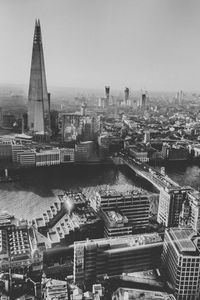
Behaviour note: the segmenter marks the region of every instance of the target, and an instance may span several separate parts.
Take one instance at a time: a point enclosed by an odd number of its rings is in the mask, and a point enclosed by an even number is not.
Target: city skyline
[[[200,21],[198,17],[198,11],[200,4],[197,0],[187,1],[179,0],[175,1],[167,0],[162,1],[155,0],[115,1],[111,0],[105,1],[60,1],[58,5],[54,0],[46,1],[10,1],[0,0],[1,9],[0,23],[3,30],[1,35],[3,47],[0,62],[1,66],[0,75],[0,83],[27,84],[30,74],[30,63],[33,30],[35,19],[39,18],[41,22],[43,43],[44,48],[47,80],[49,86],[59,86],[87,88],[102,88],[106,85],[110,85],[112,89],[120,89],[127,86],[135,90],[145,89],[157,91],[185,90],[192,91],[199,91],[200,67],[200,60],[199,56],[200,44],[198,37],[200,30]]]

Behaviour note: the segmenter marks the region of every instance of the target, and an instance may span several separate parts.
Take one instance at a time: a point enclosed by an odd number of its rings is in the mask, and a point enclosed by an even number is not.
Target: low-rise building
[[[63,300],[68,300],[68,296],[67,283],[68,282],[64,281],[53,279],[48,279],[46,283],[46,285],[44,291],[44,295],[43,299],[50,300],[58,299]]]

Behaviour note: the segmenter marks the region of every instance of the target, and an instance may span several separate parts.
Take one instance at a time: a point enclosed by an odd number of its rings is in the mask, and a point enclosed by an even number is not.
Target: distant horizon
[[[70,86],[48,85],[48,81],[47,83],[48,91],[49,92],[51,93],[51,89],[54,90],[73,90],[78,92],[79,91],[96,91],[100,92],[104,95],[105,94],[104,90],[106,83],[102,88],[100,87],[92,87]],[[140,89],[135,89],[128,86],[125,86],[121,88],[112,88],[112,86],[110,86],[110,92],[112,96],[112,91],[116,93],[116,92],[120,93],[124,93],[124,88],[127,87],[129,88],[130,92],[140,93],[141,91],[145,90],[149,93],[161,93],[174,94],[174,97],[176,93],[180,91],[181,90],[162,90],[156,89],[158,90]],[[29,83],[25,84],[26,83],[8,83],[0,82],[0,87],[11,87],[20,88],[24,90],[24,92],[27,91],[27,96],[28,94]],[[192,93],[199,94],[200,94],[200,89],[198,90],[186,90],[182,89],[183,93],[194,94]]]
[[[62,0],[58,2],[54,0],[20,0],[16,1],[8,0],[0,0],[0,17],[1,39],[2,44],[0,60],[0,82],[28,85],[29,80],[35,18],[40,19],[47,81],[48,86],[88,89],[103,89],[104,85],[108,85],[114,90],[121,90],[126,86],[134,90],[146,89],[150,91],[164,91],[169,92],[181,90],[195,92],[200,89],[200,20],[199,16],[200,6],[200,0],[117,0]]]

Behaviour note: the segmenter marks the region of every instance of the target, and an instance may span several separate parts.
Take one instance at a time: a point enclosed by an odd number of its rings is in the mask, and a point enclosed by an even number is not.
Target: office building
[[[189,187],[181,187],[177,186],[171,187],[166,187],[160,191],[159,203],[158,210],[157,221],[167,227],[177,227],[179,224],[180,215],[182,208],[183,203],[188,196],[188,192],[192,189]]]
[[[42,41],[41,32],[40,21],[36,19],[35,28],[33,42],[32,57],[31,66],[29,87],[28,100],[28,127],[30,132],[49,135],[51,131],[50,124],[50,95],[47,91],[47,86],[46,79],[44,58]]]
[[[75,158],[75,150],[72,148],[60,148],[60,161],[61,163],[65,163],[74,162]]]
[[[2,126],[3,122],[3,111],[1,106],[0,108],[0,126]]]
[[[87,104],[86,103],[82,103],[81,108],[81,115],[84,116],[85,116],[86,112]]]
[[[62,141],[65,142],[76,141],[77,137],[81,136],[83,128],[83,119],[84,117],[79,114],[71,114],[61,113],[59,114],[59,118],[61,125],[61,129]]]
[[[68,282],[54,279],[48,279],[46,283],[44,291],[43,290],[44,298],[42,299],[51,300],[59,299],[62,300],[66,300],[70,299],[68,297],[67,283]]]
[[[126,87],[124,91],[124,95],[125,105],[129,104],[128,103],[129,97],[129,88]]]
[[[133,299],[152,300],[176,300],[174,296],[165,292],[148,290],[137,289],[127,288],[119,288],[113,293],[112,300],[129,300]]]
[[[11,140],[7,140],[1,139],[0,142],[0,159],[7,160],[12,160],[12,142]]]
[[[110,237],[114,237],[127,235],[132,234],[132,225],[128,222],[128,218],[121,213],[122,212],[112,210],[108,211],[106,211],[100,210],[99,214],[103,221],[104,225],[104,237],[108,238]]]
[[[166,280],[169,280],[173,288],[175,297],[178,300],[195,300],[200,299],[199,289],[200,281],[200,267],[199,269],[200,260],[199,237],[196,236],[196,232],[192,229],[169,228],[165,231],[165,235],[163,248],[162,261],[162,265],[163,275],[167,276]]]
[[[173,161],[182,160],[188,160],[189,156],[189,150],[184,147],[180,145],[172,145],[172,146],[167,143],[163,143],[162,150],[161,152],[164,159]]]
[[[15,270],[16,273],[23,273],[29,266],[33,265],[34,261],[33,247],[34,243],[34,238],[30,236],[30,232],[26,220],[19,220],[5,213],[1,213],[0,218],[0,270],[2,271]]]
[[[189,205],[190,203],[189,219],[190,225],[193,229],[194,230],[198,232],[200,231],[200,195],[199,191],[190,189],[192,190],[188,193]]]
[[[23,152],[23,146],[21,142],[19,141],[17,141],[13,140],[11,145],[12,149],[12,159],[13,163],[17,163],[17,156],[18,154]]]
[[[86,142],[81,142],[81,143],[76,145],[75,148],[75,161],[78,162],[85,161],[85,162],[89,160],[92,156],[94,152],[94,142],[92,141],[84,141]]]
[[[139,100],[139,105],[140,109],[144,110],[146,107],[147,97],[146,92],[142,92]]]
[[[40,152],[36,152],[36,167],[43,166],[47,166],[56,165],[60,164],[60,149],[54,148],[55,149],[45,150],[40,150]]]
[[[16,117],[12,114],[3,114],[2,118],[3,128],[12,129],[13,129],[13,126],[16,121]]]
[[[97,212],[100,208],[103,212],[107,212],[113,210],[119,210],[128,220],[129,224],[131,224],[133,231],[144,228],[148,225],[149,221],[150,195],[139,189],[135,189],[135,190],[130,192],[124,193],[120,193],[113,190],[103,190],[96,194],[96,196],[91,204]]]
[[[131,146],[129,149],[130,153],[130,157],[131,156],[137,159],[142,162],[148,162],[149,160],[148,154],[148,150],[147,148],[143,146],[141,148],[138,144],[137,146]]]
[[[105,107],[108,107],[110,102],[110,86],[105,86]]]
[[[135,235],[125,236],[118,238],[108,238],[82,241],[74,243],[74,282],[94,282],[97,278],[106,275],[111,276],[120,275],[125,272],[133,272],[147,270],[157,268],[160,266],[160,262],[163,243],[161,237],[156,233],[150,233],[152,234]]]
[[[34,150],[30,149],[25,149],[17,153],[17,163],[21,165],[22,166],[35,166],[36,164],[36,154]]]

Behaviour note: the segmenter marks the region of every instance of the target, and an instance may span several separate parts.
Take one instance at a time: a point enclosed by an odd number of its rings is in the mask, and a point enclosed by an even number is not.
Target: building
[[[82,241],[74,243],[74,282],[95,282],[97,278],[105,275],[112,276],[120,275],[125,272],[133,272],[152,269],[153,268],[158,268],[160,265],[161,254],[163,245],[162,240],[157,233],[150,233],[152,234],[135,235],[125,236],[118,238],[108,238]]]
[[[60,113],[59,116],[59,121],[61,125],[61,129],[62,141],[65,142],[76,141],[76,139],[82,135],[83,128],[83,124],[84,116],[83,116],[79,114],[74,114]]]
[[[81,115],[84,116],[85,116],[87,105],[86,103],[82,103],[81,108]]]
[[[113,293],[112,298],[112,300],[129,300],[133,299],[152,300],[176,300],[174,296],[165,292],[156,291],[148,290],[137,289],[125,288],[119,288]]]
[[[7,140],[1,139],[0,142],[0,159],[6,160],[10,160],[11,162],[12,158],[12,142],[11,140]]]
[[[40,21],[36,19],[35,28],[33,42],[32,57],[31,66],[29,87],[28,100],[28,127],[30,132],[42,134],[50,134],[51,130],[50,121],[50,95],[47,91],[47,86],[46,79],[44,58],[42,41],[41,32]]]
[[[0,270],[5,272],[9,270],[9,269],[16,273],[23,274],[25,270],[29,267],[34,263],[33,250],[34,239],[31,239],[30,232],[26,221],[22,220],[20,221],[9,215],[3,212],[0,216]]]
[[[46,283],[46,285],[43,294],[44,295],[43,299],[50,300],[60,299],[61,300],[68,300],[68,296],[67,283],[68,282],[64,281],[53,279],[48,279]]]
[[[97,127],[96,120],[94,116],[90,117],[92,116],[85,116],[83,119],[83,124],[82,135],[81,139],[85,141],[93,140],[97,131]]]
[[[61,163],[65,163],[74,162],[75,158],[75,150],[72,148],[60,148],[60,161]]]
[[[162,150],[162,155],[164,159],[171,160],[187,160],[189,157],[189,150],[187,148],[180,145],[170,145],[167,143],[163,143]]]
[[[104,159],[111,155],[120,151],[123,147],[124,142],[122,138],[118,136],[112,134],[108,134],[107,132],[98,136],[99,155],[101,159]]]
[[[100,208],[104,212],[106,212],[117,209],[119,211],[128,219],[129,224],[131,224],[133,231],[140,229],[144,229],[149,223],[149,210],[150,204],[149,197],[151,196],[140,189],[136,189],[132,191],[125,193],[119,193],[113,190],[107,190],[99,191],[91,204],[97,212]]]
[[[171,228],[167,230],[166,229],[165,234],[162,258],[162,264],[163,274],[165,274],[167,278],[170,282],[173,288],[175,297],[178,300],[195,300],[200,299],[199,289],[200,281],[200,267],[199,269],[200,261],[199,236],[197,238],[196,232],[192,229],[187,229]]]
[[[43,166],[47,166],[56,165],[60,164],[60,149],[54,148],[55,149],[45,150],[40,150],[40,152],[36,152],[36,167]]]
[[[108,107],[110,102],[110,86],[105,86],[105,107]]]
[[[21,165],[22,166],[35,166],[36,164],[36,152],[34,150],[30,149],[25,149],[17,153],[17,163]]]
[[[17,156],[18,154],[23,152],[23,146],[21,142],[22,141],[17,141],[13,140],[11,145],[12,149],[12,159],[13,163],[17,163]]]
[[[147,97],[146,92],[142,92],[138,103],[139,104],[139,108],[143,110],[146,108]]]
[[[3,126],[4,128],[13,129],[13,126],[16,121],[16,117],[12,114],[3,114],[2,118],[3,124]]]
[[[188,196],[188,192],[192,189],[189,187],[183,187],[175,186],[173,187],[166,187],[160,191],[159,203],[158,210],[157,221],[167,227],[176,227],[179,225],[180,215],[182,208],[183,203]]]
[[[151,136],[150,138],[151,132],[149,131],[145,131],[144,134],[144,142],[145,144],[150,143],[150,142]]]
[[[192,228],[194,230],[198,232],[200,231],[200,195],[199,191],[194,190],[190,189],[192,190],[188,193],[189,202],[190,206],[190,210],[189,215],[190,225]]]
[[[94,152],[94,142],[92,141],[84,141],[86,142],[81,142],[75,146],[75,161],[78,162],[85,161],[85,162],[89,160],[92,156]]]
[[[47,237],[50,245],[53,247],[60,245],[67,245],[71,244],[76,240],[82,240],[87,238],[91,238],[99,237],[103,236],[102,231],[102,223],[100,218],[96,214],[93,209],[89,206],[84,197],[81,193],[67,193],[58,196],[58,201],[54,202],[42,215],[34,219],[33,222],[34,226],[39,232]]]
[[[23,145],[31,145],[32,143],[32,136],[27,135],[23,133],[21,134],[19,134],[15,135],[15,139],[18,143],[19,140]]]
[[[104,237],[107,237],[105,238],[120,236],[132,234],[132,225],[128,223],[128,218],[121,213],[113,210],[107,211],[103,212],[105,211],[100,210],[99,216],[100,215],[104,223]]]
[[[146,148],[144,147],[134,146],[130,146],[132,147],[128,150],[130,151],[130,156],[131,156],[137,159],[142,162],[147,162],[149,161],[148,152]]]
[[[129,88],[126,87],[124,91],[124,95],[125,105],[129,104],[128,103],[129,97]]]

